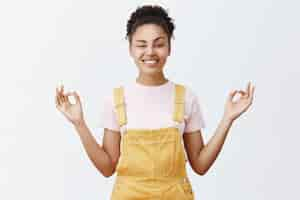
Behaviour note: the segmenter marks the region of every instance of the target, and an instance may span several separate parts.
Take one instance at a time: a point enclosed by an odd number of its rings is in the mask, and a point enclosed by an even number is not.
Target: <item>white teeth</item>
[[[157,63],[157,60],[144,60],[144,63],[148,64],[152,64]]]

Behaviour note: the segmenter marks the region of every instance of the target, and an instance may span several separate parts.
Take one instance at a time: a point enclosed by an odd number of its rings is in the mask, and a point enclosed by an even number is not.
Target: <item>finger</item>
[[[239,90],[233,90],[229,93],[228,98],[229,99],[227,100],[232,101],[235,95],[238,91]]]
[[[62,103],[61,89],[61,84],[59,87],[58,85],[57,91],[57,95],[60,103]]]
[[[250,96],[250,100],[252,103],[253,100],[255,88],[254,84],[251,88]]]
[[[248,98],[248,93],[242,90],[239,90],[238,93],[241,94],[241,98],[244,98],[242,99]]]
[[[77,101],[75,96],[75,92],[68,92],[64,95],[67,97],[69,103],[71,103],[71,102],[68,97],[71,96],[75,97],[75,101],[76,101],[75,103],[77,103]]]
[[[56,89],[56,98],[59,105],[63,104],[62,103],[61,94],[60,95],[60,90],[57,86]]]
[[[61,90],[61,96],[64,103],[68,103],[68,99],[66,95],[65,96],[64,85],[62,85]]]
[[[57,95],[55,95],[55,102],[56,106],[60,106],[60,103]]]
[[[239,93],[243,96],[247,94],[245,91],[241,90],[239,90],[238,93]]]
[[[61,98],[64,103],[66,99],[65,100],[64,91],[64,85],[61,85]]]
[[[64,90],[64,85],[61,85],[61,94],[63,94]]]
[[[66,100],[65,101],[66,103],[71,104],[71,102],[69,96],[73,96],[73,93],[71,92],[66,92],[68,93],[64,93],[66,94],[64,95]]]
[[[69,103],[69,99],[67,95],[65,94],[63,94],[63,99],[65,103]]]
[[[77,100],[76,98],[76,94],[73,90],[73,92],[69,92],[64,95],[68,98],[68,102],[71,103],[70,99],[67,97],[72,96],[75,98],[75,103],[74,101],[75,105],[79,100],[79,96]],[[77,96],[78,96],[78,95],[77,94]]]
[[[77,92],[75,91],[74,90],[73,94],[75,98],[76,102],[77,105],[77,103],[81,104],[80,98]]]
[[[247,89],[246,90],[248,94],[249,97],[250,94],[251,82],[249,81],[247,85]]]

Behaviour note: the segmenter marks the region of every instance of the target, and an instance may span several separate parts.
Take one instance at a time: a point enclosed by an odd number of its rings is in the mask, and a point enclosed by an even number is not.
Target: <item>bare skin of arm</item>
[[[119,158],[120,152],[120,132],[107,129],[104,129],[103,146],[99,145],[96,140],[93,136],[84,119],[83,114],[81,102],[79,95],[75,92],[69,92],[64,95],[63,87],[62,85],[60,89],[56,88],[56,95],[55,99],[56,103],[56,108],[72,123],[80,138],[86,152],[89,158],[97,169],[106,177],[113,175]],[[71,104],[69,100],[68,96],[74,96],[77,103]]]
[[[98,144],[88,128],[85,123],[75,126],[75,128],[80,137],[81,141],[88,156],[94,165],[105,177],[109,177],[113,175],[119,158],[120,152],[120,132],[115,131],[107,129],[104,129],[103,145],[102,146]]]
[[[224,143],[229,130],[231,126],[232,122],[224,120],[222,120],[219,125],[213,137],[209,141],[206,145],[204,145],[201,130],[193,132],[183,134],[185,148],[187,152],[188,159],[194,172],[200,175],[204,175],[212,165],[216,159],[221,150]]]
[[[252,103],[253,99],[254,90],[249,81],[246,91],[238,90],[233,90],[229,95],[225,105],[225,109],[224,114],[213,136],[205,146],[204,144],[201,131],[202,130],[198,130],[193,132],[186,133],[183,135],[184,143],[185,148],[187,153],[188,159],[192,168],[196,173],[200,175],[204,175],[209,169],[213,164],[220,152],[222,148],[226,138],[233,123],[237,118],[249,108]],[[242,95],[237,101],[233,101],[234,96],[238,93]]]

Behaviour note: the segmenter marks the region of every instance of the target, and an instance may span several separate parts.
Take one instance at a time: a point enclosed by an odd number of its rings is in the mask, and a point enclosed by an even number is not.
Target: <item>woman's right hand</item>
[[[69,92],[64,94],[64,87],[62,84],[59,89],[56,86],[56,99],[55,97],[56,104],[56,108],[75,126],[83,123],[84,121],[82,107],[79,95],[75,92]],[[74,96],[76,101],[75,104],[71,104],[71,103],[69,100],[68,96]]]

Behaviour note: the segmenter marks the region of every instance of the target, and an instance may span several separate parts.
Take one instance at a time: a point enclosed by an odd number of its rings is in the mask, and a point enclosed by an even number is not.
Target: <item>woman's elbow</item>
[[[206,174],[206,172],[202,170],[194,170],[196,169],[192,170],[198,175],[202,176]]]
[[[116,167],[117,163],[118,162],[114,161],[112,162],[110,163],[112,164],[105,166],[107,167],[98,168],[98,170],[103,176],[108,178],[109,177],[113,176],[116,170]]]
[[[197,174],[201,176],[205,175],[208,170],[209,169],[204,169],[204,168],[197,166],[199,167],[192,167],[193,171]]]
[[[197,173],[198,175],[203,176],[205,175],[207,171],[205,170],[199,170]]]
[[[110,171],[104,172],[105,171],[100,171],[103,176],[107,178],[111,177],[112,175],[113,177],[114,171]]]
[[[113,173],[108,174],[102,173],[103,176],[107,178],[111,177],[113,174]]]
[[[100,173],[105,177],[107,178],[112,176],[115,172],[115,169],[111,168],[101,169],[97,168]]]

